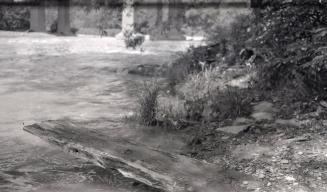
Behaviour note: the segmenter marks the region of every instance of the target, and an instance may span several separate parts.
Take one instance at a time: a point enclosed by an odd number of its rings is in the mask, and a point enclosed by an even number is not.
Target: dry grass
[[[212,68],[199,73],[190,75],[186,82],[179,88],[179,95],[185,99],[185,106],[187,117],[192,120],[222,120],[228,118],[235,118],[241,116],[247,116],[249,113],[251,108],[250,104],[254,96],[250,90],[251,89],[228,86],[228,84],[233,78],[247,75],[239,72],[222,70],[218,68]]]
[[[155,125],[157,122],[156,115],[157,117],[158,106],[159,86],[157,81],[153,80],[153,81],[144,82],[141,92],[138,98],[139,109],[138,117],[140,124],[148,126]]]

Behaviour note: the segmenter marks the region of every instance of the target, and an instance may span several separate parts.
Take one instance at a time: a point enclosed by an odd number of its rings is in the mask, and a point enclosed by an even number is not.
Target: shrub
[[[161,123],[161,127],[163,127],[171,129],[179,129],[184,128],[185,124],[186,120],[185,122],[186,113],[184,105],[184,100],[174,96],[163,96],[159,98],[158,103],[158,112],[157,117],[160,123]]]
[[[215,44],[208,46],[190,47],[187,52],[180,55],[171,65],[168,70],[168,77],[167,77],[169,85],[172,87],[182,82],[186,79],[189,74],[195,74],[205,70],[206,69],[213,68],[221,63],[219,59],[217,62],[217,53],[223,49],[220,44]]]
[[[189,52],[190,50],[186,53],[181,54],[170,66],[169,66],[167,79],[170,86],[173,89],[175,85],[176,85],[184,80],[187,76],[189,74],[193,71],[196,71],[195,68],[193,61],[192,56]]]
[[[227,64],[232,65],[236,65],[242,62],[240,55],[241,50],[246,49],[252,47],[248,47],[247,40],[251,39],[254,34],[251,29],[255,26],[254,17],[251,13],[248,15],[242,15],[236,16],[232,23],[229,29],[224,28],[219,25],[215,26],[215,29],[210,31],[207,35],[207,41],[211,44],[220,44],[221,46],[220,52],[219,52],[224,59]]]
[[[58,21],[56,20],[54,20],[52,24],[50,26],[50,31],[48,32],[53,33],[57,33],[58,27]]]
[[[131,48],[136,49],[136,47],[140,47],[144,42],[145,40],[145,36],[139,33],[135,33],[134,31],[126,31],[124,34],[124,39],[126,47],[127,48]]]
[[[236,87],[226,86],[227,82],[234,78],[236,73],[234,72],[230,72],[216,68],[208,69],[204,71],[197,74],[190,75],[187,81],[183,86],[179,87],[180,94],[185,100],[186,118],[198,121],[203,120],[222,120],[226,118],[235,118],[239,116],[247,116],[250,112],[250,104],[254,95],[247,89],[238,88]]]
[[[168,78],[169,84],[173,87],[179,83],[183,82],[189,74],[198,73],[206,69],[211,68],[218,66],[231,65],[236,65],[242,62],[241,58],[239,57],[239,53],[248,46],[246,41],[253,36],[250,26],[252,26],[254,18],[253,15],[240,15],[235,18],[234,22],[232,22],[230,30],[223,28],[219,25],[216,26],[214,30],[210,30],[208,34],[208,45],[196,47],[189,48],[187,52],[180,55],[180,57],[172,63],[168,74],[169,74]]]
[[[256,86],[260,89],[273,91],[278,90],[290,90],[288,94],[298,99],[311,99],[317,95],[322,96],[326,95],[327,84],[325,75],[327,71],[325,52],[323,47],[327,45],[326,41],[320,41],[326,37],[327,18],[326,5],[321,4],[317,1],[302,1],[296,0],[288,3],[282,2],[269,4],[266,8],[262,10],[257,20],[260,24],[254,26],[252,30],[257,34],[257,38],[251,39],[250,43],[252,47],[256,47],[257,52],[264,56],[268,60],[257,67],[258,71],[258,76],[255,82]],[[294,89],[298,93],[292,93]],[[310,3],[309,6],[304,3]]]
[[[248,89],[242,89],[234,87],[228,87],[228,88],[216,92],[209,97],[195,100],[189,100],[185,102],[185,107],[187,114],[187,118],[197,121],[203,120],[210,121],[221,121],[227,119],[234,119],[238,117],[246,116],[250,115],[251,111],[251,103],[253,99],[253,95],[249,91]]]
[[[251,111],[251,103],[253,99],[253,95],[250,89],[243,89],[235,87],[227,86],[226,89],[219,92],[210,99],[210,104],[209,109],[211,113],[210,118],[215,120],[234,119],[238,117],[241,117],[250,115]]]
[[[29,13],[28,8],[24,7],[14,6],[0,6],[0,30],[20,31],[27,30],[28,30],[30,25],[29,20]]]
[[[145,82],[138,99],[139,109],[139,113],[138,117],[139,121],[142,125],[150,126],[151,125],[156,125],[157,123],[157,118],[158,105],[159,87],[157,82],[156,81],[152,81],[150,82]]]
[[[71,28],[71,33],[74,35],[76,35],[79,29],[74,27]]]

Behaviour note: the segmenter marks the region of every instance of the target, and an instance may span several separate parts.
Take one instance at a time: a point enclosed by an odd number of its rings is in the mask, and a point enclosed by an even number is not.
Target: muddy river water
[[[109,119],[113,122],[113,129],[125,115],[132,113],[134,108],[138,84],[146,78],[127,74],[125,68],[141,64],[161,64],[169,62],[177,52],[185,50],[191,43],[187,42],[146,42],[144,52],[130,50],[126,50],[122,42],[111,38],[104,38],[87,36],[73,37],[59,37],[42,34],[0,32],[0,192],[24,191],[53,192],[60,191],[64,192],[85,191],[142,191],[141,189],[121,187],[114,184],[114,176],[100,177],[96,176],[101,171],[96,167],[65,154],[58,149],[49,145],[36,137],[22,131],[24,125],[44,120],[69,118],[78,120]]]

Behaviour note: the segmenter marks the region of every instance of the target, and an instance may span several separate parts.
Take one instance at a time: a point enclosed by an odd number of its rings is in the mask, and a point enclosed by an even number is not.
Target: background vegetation
[[[282,110],[280,115],[289,116],[293,114],[311,111],[313,107],[306,107],[305,103],[318,103],[327,98],[327,65],[326,61],[327,19],[326,5],[316,1],[310,1],[308,6],[308,1],[293,0],[295,1],[278,1],[266,2],[261,9],[255,10],[253,14],[240,16],[232,23],[230,28],[223,28],[218,25],[209,32],[208,45],[204,46],[191,48],[170,65],[170,71],[167,77],[168,89],[172,95],[184,103],[184,110],[182,119],[201,122],[206,121],[220,121],[248,116],[253,103],[261,101],[270,101],[282,106],[289,106],[287,112]],[[294,107],[300,103],[304,107]],[[242,85],[241,81],[246,81],[246,85]]]
[[[20,31],[28,30],[29,28],[29,19],[28,21],[29,15],[29,11],[26,7],[6,6],[0,6],[0,30]]]

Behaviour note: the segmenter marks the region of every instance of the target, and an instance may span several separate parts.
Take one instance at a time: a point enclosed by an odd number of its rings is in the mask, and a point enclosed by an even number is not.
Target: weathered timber
[[[231,171],[227,171],[221,168],[216,165],[203,162],[177,154],[173,154],[146,147],[146,146],[117,138],[112,138],[108,135],[101,133],[101,131],[89,129],[73,123],[69,121],[47,121],[41,123],[25,126],[24,130],[62,148],[65,151],[77,157],[84,159],[104,168],[112,168],[118,170],[123,176],[134,179],[149,186],[166,191],[173,192],[232,192],[237,190],[232,186],[231,182],[241,178],[240,174]]]

